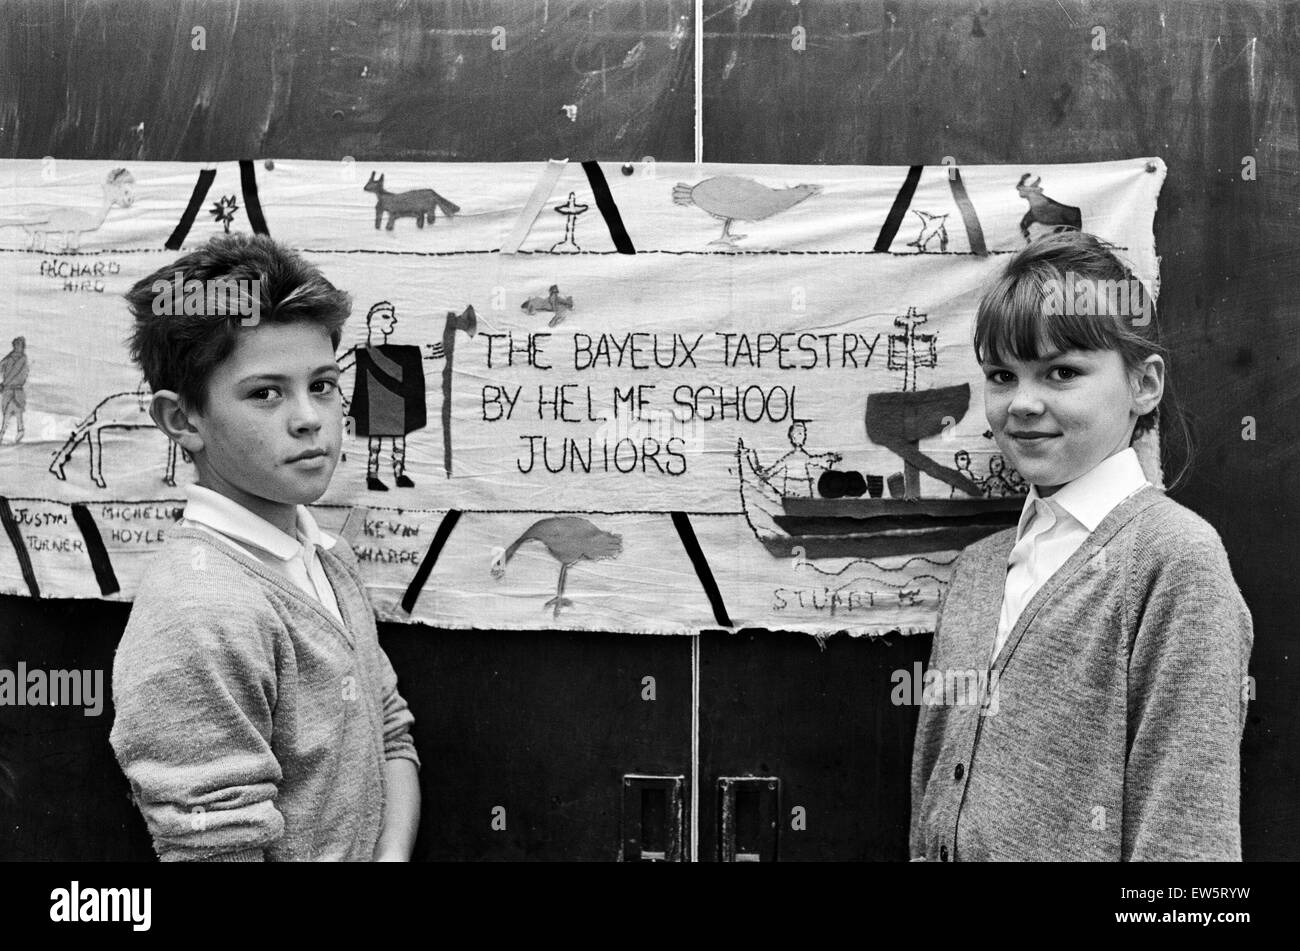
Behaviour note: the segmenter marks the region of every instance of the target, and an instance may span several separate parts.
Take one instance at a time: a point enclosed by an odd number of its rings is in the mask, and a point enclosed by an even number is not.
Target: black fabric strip
[[[18,528],[7,498],[0,496],[0,520],[15,552],[25,581],[32,597],[40,597],[40,591],[35,576],[28,551]]]
[[[254,164],[252,160],[239,160],[242,191],[244,199],[246,213],[251,227],[256,234],[269,235],[258,194],[258,188]]]
[[[949,171],[950,185],[954,199],[962,215],[971,251],[977,255],[986,256],[988,253],[980,221],[962,180],[958,169],[952,167]]]
[[[175,229],[166,242],[164,247],[169,250],[178,250],[185,239],[216,175],[215,169],[205,169],[200,171],[188,204]]]
[[[120,586],[98,527],[86,505],[82,503],[73,503],[71,507],[73,518],[82,534],[93,571],[102,595],[108,596],[120,592]]]
[[[706,558],[699,544],[688,515],[682,511],[673,511],[671,515],[673,524],[677,531],[711,605],[716,623],[729,629],[732,625],[720,592]]]
[[[440,553],[451,533],[461,514],[459,510],[452,509],[447,512],[439,526],[427,552],[403,597],[401,604],[404,611],[409,614],[412,612],[423,587],[435,565]]]
[[[911,166],[896,197],[874,247],[875,252],[888,252],[911,202],[923,170],[923,166]]]
[[[605,220],[611,237],[618,252],[622,254],[632,254],[636,253],[598,162],[594,161],[583,161],[582,165],[587,177],[598,207]]]

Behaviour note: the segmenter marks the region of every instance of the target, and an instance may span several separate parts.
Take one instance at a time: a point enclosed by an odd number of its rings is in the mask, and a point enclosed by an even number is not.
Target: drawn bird
[[[941,252],[946,251],[949,239],[945,224],[948,214],[936,215],[913,209],[913,213],[921,219],[922,226],[920,232],[915,240],[908,242],[907,246],[918,248],[918,253],[925,253],[932,239],[938,238]]]
[[[544,603],[543,607],[554,607],[553,616],[558,617],[562,606],[572,606],[572,601],[563,597],[567,571],[573,565],[584,559],[593,561],[616,558],[622,551],[622,540],[620,535],[604,531],[585,519],[571,516],[559,516],[539,520],[527,529],[505,549],[495,549],[490,571],[493,578],[499,581],[504,575],[506,566],[521,545],[529,541],[540,541],[561,565],[555,597]]]
[[[521,306],[530,316],[539,311],[549,311],[554,313],[547,326],[554,327],[561,323],[573,307],[573,296],[560,296],[558,285],[553,284],[549,286],[548,297],[531,297],[525,300]]]
[[[810,197],[821,193],[822,186],[803,184],[783,189],[769,187],[751,179],[734,176],[721,176],[705,180],[693,186],[683,183],[675,184],[672,195],[674,203],[685,206],[694,205],[714,217],[724,221],[723,231],[719,238],[709,244],[732,246],[746,235],[732,234],[730,230],[733,221],[761,221],[786,210]]]

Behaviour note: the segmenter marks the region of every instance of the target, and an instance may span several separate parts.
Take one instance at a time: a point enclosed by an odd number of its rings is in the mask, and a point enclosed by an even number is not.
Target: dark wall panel
[[[1300,852],[1300,722],[1295,711],[1298,594],[1296,526],[1300,500],[1300,183],[1300,2],[1121,0],[1083,4],[1011,0],[982,2],[758,3],[739,21],[720,0],[709,0],[704,51],[705,157],[706,161],[906,165],[937,164],[950,155],[960,163],[1008,163],[1030,171],[1034,165],[1160,155],[1170,166],[1154,228],[1162,270],[1161,318],[1171,356],[1172,398],[1190,416],[1198,446],[1192,467],[1171,495],[1213,523],[1221,535],[1254,620],[1256,693],[1243,743],[1243,851],[1247,859],[1295,859]],[[748,735],[720,733],[719,757],[748,750]],[[792,29],[807,30],[806,50],[791,50]],[[1244,417],[1255,419],[1257,439],[1242,441]],[[1257,164],[1254,181],[1241,177],[1246,156]],[[1105,28],[1106,50],[1093,49],[1096,26]],[[771,679],[759,676],[749,688],[768,691]],[[1176,457],[1166,463],[1171,478],[1181,466]]]
[[[702,639],[700,667],[700,861],[717,861],[721,830],[718,782],[720,777],[771,776],[779,781],[777,850],[780,861],[906,861],[910,811],[910,761],[919,707],[890,704],[892,671],[927,662],[932,637],[924,635],[869,640],[835,636],[820,645],[813,637],[789,632],[748,631],[735,634],[711,631]]]
[[[497,0],[493,2],[322,0],[211,2],[12,0],[0,15],[0,156],[203,161],[268,158],[440,161],[533,161],[564,156],[689,161],[693,158],[693,5],[687,0],[584,2],[573,0]],[[561,110],[566,104],[578,107],[572,120]],[[198,27],[206,49],[194,49]]]
[[[381,638],[416,718],[415,738],[422,761],[422,823],[415,858],[431,860],[618,860],[622,838],[622,777],[628,773],[688,776],[690,767],[691,676],[689,639],[562,632],[444,631],[414,626],[384,625]],[[504,807],[505,830],[492,828],[493,809]],[[643,699],[645,677],[654,677],[654,699]]]

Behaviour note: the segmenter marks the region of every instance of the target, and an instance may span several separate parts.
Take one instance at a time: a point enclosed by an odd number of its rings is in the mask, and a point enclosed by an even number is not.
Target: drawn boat
[[[890,337],[890,367],[906,371],[903,391],[868,393],[865,414],[866,438],[900,457],[904,471],[890,479],[891,498],[819,498],[782,495],[761,475],[756,452],[738,439],[737,456],[741,500],[750,528],[773,556],[790,558],[801,547],[807,557],[870,557],[958,550],[990,534],[1017,523],[1023,507],[1023,495],[985,499],[982,488],[957,469],[944,465],[920,452],[919,440],[936,436],[961,420],[969,409],[971,390],[967,383],[919,391],[913,389],[917,359],[915,346],[918,341],[932,344],[933,336],[916,334],[914,328],[926,318],[912,310],[894,321],[905,332]],[[965,498],[921,498],[919,477],[922,472],[965,494]],[[894,363],[895,342],[905,355]]]

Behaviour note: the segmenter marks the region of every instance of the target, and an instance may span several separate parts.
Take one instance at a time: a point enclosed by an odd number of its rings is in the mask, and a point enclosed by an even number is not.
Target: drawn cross
[[[902,333],[890,334],[888,340],[887,365],[889,369],[904,371],[903,391],[916,391],[917,369],[921,367],[933,368],[937,366],[936,334],[916,333],[917,326],[927,322],[928,314],[917,313],[915,307],[909,307],[906,315],[895,316],[894,325],[903,329]],[[918,352],[918,345],[925,348],[923,352]]]

